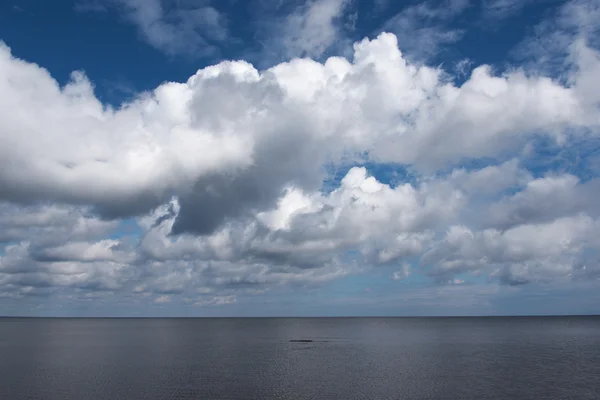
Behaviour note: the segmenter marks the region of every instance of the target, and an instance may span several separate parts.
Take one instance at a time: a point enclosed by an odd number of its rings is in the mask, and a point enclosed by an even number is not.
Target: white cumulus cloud
[[[92,290],[175,303],[181,295],[197,306],[233,305],[241,296],[285,285],[305,286],[325,282],[374,267],[389,268],[393,280],[408,279],[421,272],[441,282],[468,283],[466,273],[509,284],[586,279],[597,276],[598,227],[597,182],[562,173],[539,175],[524,168],[522,146],[541,136],[560,148],[598,136],[599,53],[583,41],[570,48],[573,64],[566,80],[515,69],[499,75],[488,65],[476,66],[463,84],[455,84],[441,68],[412,63],[404,57],[395,34],[385,33],[356,43],[352,59],[332,57],[321,62],[295,58],[262,71],[245,61],[225,61],[199,70],[185,82],[167,82],[117,108],[106,106],[94,94],[93,85],[82,72],[75,72],[67,85],[61,87],[45,68],[13,56],[6,45],[0,46],[0,267],[0,291],[10,297],[49,295],[58,290],[73,296]],[[292,43],[308,56],[320,56],[332,40],[327,25],[345,2],[331,2],[316,21],[326,29],[314,40],[309,9]],[[352,165],[366,161],[404,166],[415,176],[395,186],[375,177],[366,167]],[[348,170],[329,192],[321,190],[329,165]],[[482,167],[465,167],[463,160],[493,159]],[[440,11],[426,7],[418,14],[441,19]],[[122,232],[126,220],[137,225],[139,233]],[[137,3],[136,18],[149,18]]]

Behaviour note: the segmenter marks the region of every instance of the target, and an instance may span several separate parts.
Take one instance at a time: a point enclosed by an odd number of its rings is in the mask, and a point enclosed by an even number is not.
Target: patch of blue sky
[[[390,275],[384,276],[382,274],[378,274],[376,269],[366,273],[349,275],[345,277],[329,282],[321,287],[319,291],[323,290],[325,294],[331,293],[335,293],[335,297],[345,297],[357,295],[363,295],[372,291],[377,290],[381,291],[381,286],[391,281]]]
[[[465,273],[459,273],[454,275],[454,284],[460,284],[479,285],[489,283],[490,277],[489,273],[481,273],[475,274],[471,272]]]
[[[68,84],[72,70],[83,70],[94,84],[96,94],[101,101],[116,107],[131,98],[134,93],[153,89],[164,81],[186,81],[196,70],[217,60],[192,60],[184,58],[175,60],[164,56],[164,54],[141,41],[135,27],[126,23],[114,23],[123,20],[118,9],[107,8],[105,12],[83,13],[74,11],[74,1],[54,1],[50,7],[44,2],[27,1],[20,12],[13,8],[13,2],[0,3],[0,37],[11,49],[14,56],[36,63],[47,69],[60,85]],[[27,34],[23,34],[23,26],[27,26]]]
[[[327,284],[328,290],[332,290],[336,293],[344,295],[368,292],[373,291],[395,291],[397,286],[400,282],[404,285],[413,286],[430,283],[432,281],[427,277],[417,272],[418,267],[418,257],[403,257],[394,261],[381,265],[368,268],[365,272],[349,275],[345,277],[331,282]],[[404,276],[403,264],[408,264],[410,268],[408,275]],[[400,274],[400,279],[393,279],[395,271]]]
[[[8,240],[2,241],[0,238],[0,245],[7,247],[7,246],[16,245],[22,242],[20,241]]]
[[[532,173],[533,176],[537,178],[543,177],[549,174],[563,174],[567,173],[576,176],[583,182],[596,178],[600,171],[600,138],[594,137],[583,137],[579,139],[570,138],[566,145],[559,144],[553,139],[543,136],[538,136],[531,143],[528,156],[521,161],[521,165]]]
[[[373,291],[395,291],[396,286],[400,281],[404,285],[413,286],[426,285],[431,282],[430,278],[422,274],[425,270],[417,271],[420,269],[418,257],[401,257],[387,263],[368,268],[366,272],[354,274],[332,282],[328,284],[329,289],[333,289],[337,293],[345,294],[354,293],[361,293]],[[341,262],[354,262],[360,266],[366,266],[372,264],[368,262],[363,263],[363,256],[358,250],[350,250],[343,253],[341,257]],[[404,276],[404,264],[408,264],[410,268],[408,275]],[[394,273],[400,273],[399,279],[393,279]]]
[[[21,244],[23,242],[17,241],[13,241],[11,240],[3,242],[0,239],[0,257],[5,257],[7,254],[7,249],[8,247]]]
[[[138,238],[142,236],[143,232],[142,228],[137,224],[136,218],[130,218],[119,221],[119,226],[111,233],[110,238],[115,240],[117,239],[121,239],[125,237],[131,237]]]
[[[477,65],[485,64],[493,66],[497,74],[501,73],[507,69],[511,69],[516,61],[513,57],[512,50],[526,37],[531,33],[531,29],[554,13],[558,7],[565,3],[564,0],[551,0],[529,1],[523,0],[523,7],[517,12],[502,17],[498,14],[488,13],[484,10],[484,2],[476,2],[466,10],[463,22],[467,21],[462,27],[467,28],[462,39],[454,45],[454,52],[473,61]]]

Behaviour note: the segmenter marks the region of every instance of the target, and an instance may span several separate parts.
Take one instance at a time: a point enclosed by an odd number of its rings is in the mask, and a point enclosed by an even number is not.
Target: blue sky
[[[0,4],[0,185],[0,314],[60,316],[466,315],[596,313],[600,290],[599,150],[600,60],[597,20],[600,4],[597,0],[485,0],[409,1],[368,0],[62,0],[54,2],[11,0]]]

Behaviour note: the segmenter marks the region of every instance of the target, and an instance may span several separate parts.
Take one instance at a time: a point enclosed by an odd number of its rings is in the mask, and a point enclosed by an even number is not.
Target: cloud
[[[127,21],[133,24],[138,28],[140,36],[152,46],[170,56],[184,56],[194,58],[198,58],[214,56],[219,53],[219,45],[230,38],[227,18],[214,7],[207,5],[205,1],[177,2],[173,7],[165,8],[162,0],[105,0],[79,2],[75,3],[75,10],[81,12],[95,12],[104,11],[115,6],[122,10]]]
[[[516,188],[520,188],[532,181],[533,179],[530,173],[522,168],[517,159],[512,159],[498,165],[488,165],[482,168],[474,170],[468,170],[464,168],[458,168],[452,171],[447,179],[456,187],[467,193],[477,193],[483,195],[491,195],[503,192],[507,189]]]
[[[166,295],[162,295],[164,296],[160,296],[155,299],[155,303],[162,304],[168,303],[172,301],[171,300],[170,296]]]
[[[308,0],[300,2],[286,2],[274,7],[272,2],[263,2],[255,22],[258,40],[262,47],[258,53],[252,56],[260,66],[270,66],[278,64],[283,60],[289,60],[295,58],[311,58],[317,60],[323,59],[325,56],[345,54],[351,49],[351,43],[347,37],[354,28],[357,16],[356,12],[352,12],[353,0]]]
[[[598,137],[597,71],[600,63],[596,50],[583,43],[570,47],[573,63],[565,80],[515,69],[498,76],[490,66],[476,66],[462,84],[456,84],[447,71],[408,61],[399,49],[396,35],[386,33],[354,44],[352,60],[333,56],[322,62],[297,58],[261,71],[245,61],[226,61],[199,70],[184,83],[167,82],[116,109],[105,105],[94,96],[93,85],[80,71],[62,88],[44,68],[13,56],[8,46],[0,46],[0,242],[0,293],[9,298],[61,295],[83,298],[90,292],[127,296],[128,301],[169,299],[173,304],[228,305],[247,295],[285,286],[308,287],[374,268],[389,268],[385,275],[407,280],[424,273],[439,283],[467,286],[469,273],[500,284],[580,280],[598,277],[598,234],[597,181],[563,173],[540,174],[525,168],[527,158],[536,155],[519,149],[541,137],[564,149]],[[393,185],[376,178],[377,164],[405,165],[415,179]],[[343,178],[322,191],[328,165],[348,169]],[[122,231],[123,218],[134,219],[140,231],[134,235]],[[418,13],[444,19],[427,2]]]
[[[69,241],[91,240],[105,237],[118,227],[118,221],[108,221],[100,219],[84,208],[50,204],[21,207],[3,202],[0,206],[0,225],[2,229],[0,233],[0,242],[15,242],[27,240],[33,243],[52,244],[62,244]]]
[[[221,306],[236,303],[237,300],[235,296],[232,295],[228,296],[217,296],[210,298],[203,299],[195,302],[193,305],[202,307],[209,306]]]
[[[70,242],[54,247],[46,247],[36,251],[30,251],[32,258],[37,261],[64,262],[70,261],[83,262],[106,261],[127,263],[135,260],[127,252],[120,249],[120,242],[116,240],[105,239],[97,242]]]
[[[442,80],[440,70],[424,66],[416,67],[402,58],[394,35],[386,34],[356,44],[353,64],[341,58],[330,58],[323,64],[308,60],[294,60],[260,72],[245,62],[225,62],[200,70],[185,83],[167,82],[118,109],[105,106],[94,96],[92,85],[81,72],[74,73],[70,83],[60,88],[44,69],[13,57],[5,46],[0,52],[3,121],[0,137],[4,167],[0,175],[1,198],[23,204],[50,201],[89,206],[107,218],[142,215],[176,196],[181,209],[173,227],[174,233],[193,232],[207,235],[229,220],[247,217],[273,206],[282,192],[290,186],[309,192],[319,190],[325,174],[323,164],[367,152],[373,161],[411,164],[426,172],[465,158],[492,157],[522,145],[532,133],[541,132],[556,140],[565,140],[564,131],[595,126],[598,120],[592,94],[579,90],[578,77],[572,86],[563,86],[553,80],[516,71],[495,77],[488,66],[477,67],[461,87]]]
[[[512,52],[513,57],[525,67],[539,73],[552,74],[568,81],[573,76],[573,67],[581,68],[581,73],[592,74],[593,65],[597,65],[594,60],[600,47],[600,32],[595,21],[600,17],[600,0],[574,0],[566,2],[551,13],[532,29],[532,33],[527,36]],[[593,85],[588,90],[593,91],[597,86]]]
[[[454,69],[457,78],[466,77],[468,76],[468,72],[470,72],[470,69],[472,65],[473,64],[471,60],[465,58],[461,60],[455,64]]]
[[[461,40],[464,33],[463,29],[451,28],[450,23],[470,6],[468,0],[446,0],[439,3],[428,1],[408,6],[391,18],[386,21],[381,30],[395,33],[401,48],[409,57],[422,61],[439,54],[444,45],[452,44]]]
[[[283,34],[282,43],[285,49],[286,57],[304,57],[317,58],[322,56],[329,47],[339,40],[339,34],[338,19],[349,4],[349,0],[311,0],[300,7],[293,13],[285,18],[283,26]]]
[[[410,274],[410,265],[406,263],[402,265],[402,269],[398,271],[393,272],[392,276],[392,280],[397,281],[406,279]]]
[[[381,11],[387,8],[389,4],[389,0],[375,0],[373,1],[375,10],[380,11]]]
[[[501,21],[521,12],[522,10],[533,2],[532,0],[484,0],[482,3],[482,17],[488,21]]]
[[[573,175],[566,174],[557,176],[549,176],[533,180],[527,183],[524,189],[513,195],[491,204],[489,209],[488,220],[491,225],[504,229],[521,224],[545,222],[583,212],[594,217],[598,216],[598,208],[594,201],[600,191],[600,182],[596,179],[583,183]]]
[[[105,12],[109,10],[106,4],[106,1],[102,0],[77,0],[74,5],[74,10],[77,12]]]
[[[577,216],[556,219],[550,222],[538,224],[525,224],[503,231],[492,229],[474,232],[463,226],[455,226],[449,229],[444,239],[422,256],[421,264],[432,266],[428,274],[444,279],[459,273],[490,273],[491,277],[512,284],[516,284],[582,277],[589,273],[597,273],[599,265],[594,259],[586,259],[586,250],[598,248],[598,233],[598,221],[582,214]],[[592,268],[586,271],[581,270],[584,265]]]

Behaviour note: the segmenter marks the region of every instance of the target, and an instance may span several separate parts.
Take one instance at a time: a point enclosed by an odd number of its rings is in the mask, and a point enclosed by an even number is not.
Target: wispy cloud
[[[155,300],[156,303],[161,304],[169,303],[171,300],[170,296],[166,295],[164,295],[157,297]]]
[[[311,0],[297,9],[295,12],[285,18],[282,28],[282,41],[287,57],[319,57],[323,55],[327,49],[335,43],[339,38],[340,29],[338,20],[345,8],[349,4],[349,0]]]
[[[262,44],[262,48],[259,53],[259,63],[270,66],[292,58],[303,57],[318,59],[330,55],[338,55],[348,51],[351,47],[351,41],[346,37],[346,33],[352,31],[356,22],[357,14],[351,11],[353,0],[308,0],[290,8],[288,4],[273,8],[269,2],[263,4],[264,9],[257,24],[260,28],[259,40]]]
[[[218,296],[203,298],[193,303],[194,306],[206,307],[211,306],[222,306],[236,303],[237,299],[235,295],[229,295],[227,296]]]
[[[104,12],[109,11],[105,0],[77,0],[74,5],[74,10],[77,12]]]
[[[398,271],[394,271],[392,275],[392,280],[397,281],[403,280],[407,278],[410,274],[411,273],[410,269],[410,265],[406,263],[402,264],[402,269]]]
[[[521,42],[512,52],[513,57],[521,64],[538,72],[565,78],[570,74],[573,67],[578,62],[574,59],[578,52],[578,46],[589,46],[596,50],[600,49],[600,24],[596,21],[600,20],[600,0],[573,0],[565,3],[534,27],[532,33]]]
[[[503,20],[521,12],[526,6],[535,2],[535,0],[482,0],[482,15],[484,19],[498,21]],[[541,2],[545,0],[537,0]]]
[[[439,53],[441,47],[459,41],[464,35],[464,30],[451,27],[452,20],[464,12],[469,5],[468,0],[446,0],[442,2],[427,1],[407,7],[387,21],[380,30],[394,32],[398,38],[399,45],[402,51],[412,58],[425,60]]]
[[[454,71],[457,78],[460,79],[466,78],[471,69],[473,62],[466,58],[457,62],[454,66]]]
[[[109,7],[116,7],[122,11],[127,21],[136,25],[141,37],[152,46],[170,56],[178,56],[182,55],[193,58],[198,58],[218,54],[219,48],[218,44],[222,43],[230,38],[227,19],[220,11],[204,2],[177,2],[167,9],[161,0],[109,0],[104,2],[94,1],[76,2],[75,9],[82,12],[104,11]]]
[[[390,0],[373,0],[375,10],[377,11],[381,11],[388,7]]]

